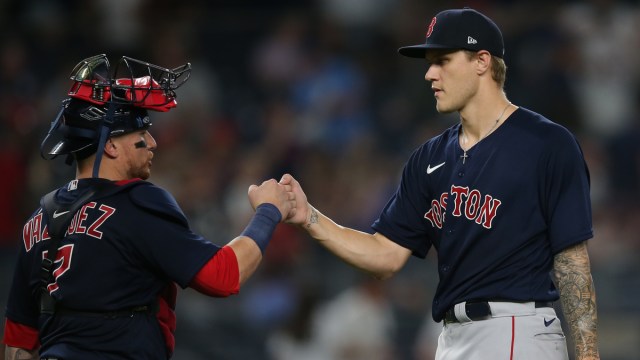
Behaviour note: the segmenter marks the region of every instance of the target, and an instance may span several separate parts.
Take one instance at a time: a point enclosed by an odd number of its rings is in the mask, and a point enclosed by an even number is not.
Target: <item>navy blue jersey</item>
[[[495,131],[466,152],[469,158],[462,162],[463,151],[459,144],[460,123],[417,148],[405,166],[399,187],[372,226],[374,230],[412,251],[415,256],[425,257],[432,246],[437,250],[439,281],[432,307],[434,321],[440,321],[447,309],[459,302],[476,300],[555,301],[559,296],[550,276],[554,255],[563,249],[592,237],[591,211],[588,170],[581,150],[574,136],[563,127],[527,109],[519,108]]]
[[[144,181],[139,181],[135,186],[89,202],[76,213],[60,245],[53,271],[55,282],[49,284],[48,289],[61,308],[74,311],[69,314],[56,315],[52,318],[38,313],[38,293],[40,282],[40,265],[49,240],[46,217],[39,208],[25,225],[23,232],[23,246],[20,250],[6,313],[7,319],[38,329],[41,343],[40,354],[70,359],[105,358],[132,359],[159,359],[171,356],[166,344],[172,341],[165,338],[155,312],[105,318],[97,313],[115,312],[147,305],[157,305],[160,297],[167,292],[171,293],[175,283],[185,288],[202,266],[220,249],[190,229],[186,218],[172,196],[164,190]],[[57,197],[60,201],[71,201],[101,179],[82,179],[58,190]],[[79,315],[73,312],[86,312]]]

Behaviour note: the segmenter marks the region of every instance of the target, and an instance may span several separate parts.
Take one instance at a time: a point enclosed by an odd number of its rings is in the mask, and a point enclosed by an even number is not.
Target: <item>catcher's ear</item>
[[[114,158],[118,156],[118,147],[116,143],[110,138],[105,142],[104,153],[106,155],[110,157],[110,158]]]

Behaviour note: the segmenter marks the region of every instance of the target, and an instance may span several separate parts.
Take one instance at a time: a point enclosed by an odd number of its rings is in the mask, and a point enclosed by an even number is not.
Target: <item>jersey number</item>
[[[54,261],[54,269],[52,274],[53,276],[54,282],[49,284],[47,288],[50,293],[56,291],[58,288],[57,279],[65,273],[70,267],[74,245],[69,243],[69,245],[65,245],[59,248]],[[43,252],[43,259],[47,257],[48,250]]]

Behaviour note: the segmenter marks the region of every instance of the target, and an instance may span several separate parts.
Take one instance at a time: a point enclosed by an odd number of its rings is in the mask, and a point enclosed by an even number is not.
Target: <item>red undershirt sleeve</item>
[[[227,246],[223,246],[199,271],[192,280],[189,286],[202,293],[209,296],[221,297],[225,297],[239,293],[239,269],[237,259],[235,253],[231,247]]]
[[[7,346],[29,350],[33,350],[39,347],[38,330],[34,328],[14,322],[9,319],[5,319],[4,334],[2,342]]]

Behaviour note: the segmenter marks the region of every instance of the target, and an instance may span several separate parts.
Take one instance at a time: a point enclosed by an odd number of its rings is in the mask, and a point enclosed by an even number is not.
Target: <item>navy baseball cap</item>
[[[439,13],[430,21],[426,35],[426,40],[424,44],[403,47],[397,50],[402,55],[414,58],[425,58],[426,49],[462,49],[474,51],[486,50],[494,56],[504,58],[504,43],[501,31],[498,27],[491,19],[479,12],[470,8],[466,7],[462,9],[445,10]]]

